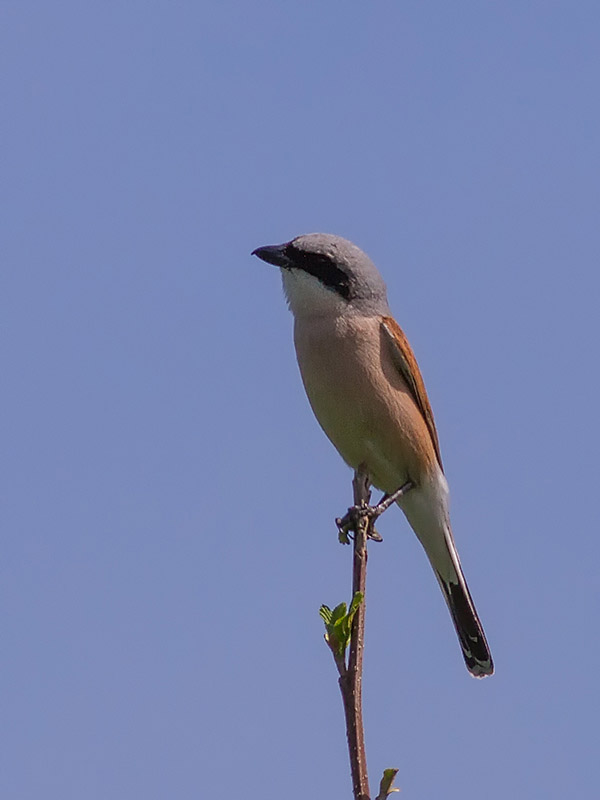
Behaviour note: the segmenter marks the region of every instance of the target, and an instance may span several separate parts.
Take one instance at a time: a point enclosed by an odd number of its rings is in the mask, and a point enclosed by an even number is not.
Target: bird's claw
[[[350,507],[344,517],[335,519],[338,530],[338,539],[341,544],[349,544],[351,538],[349,534],[350,531],[355,531],[360,520],[365,517],[368,519],[367,532],[367,538],[379,542],[383,541],[381,535],[375,530],[374,523],[376,519],[405,494],[414,487],[414,483],[410,479],[395,492],[391,494],[385,494],[377,505],[372,506],[365,503]]]
[[[384,540],[374,527],[374,521],[382,512],[378,506],[372,506],[364,504],[350,507],[344,517],[335,519],[338,530],[338,539],[341,544],[349,544],[351,539],[350,531],[355,531],[357,525],[361,519],[366,517],[368,521],[367,534],[367,538],[379,542]]]

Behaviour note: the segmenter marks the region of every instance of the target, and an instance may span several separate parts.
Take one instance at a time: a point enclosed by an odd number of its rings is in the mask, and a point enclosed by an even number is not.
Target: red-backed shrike
[[[299,367],[308,399],[319,423],[346,463],[353,468],[365,466],[372,484],[389,495],[410,482],[413,486],[397,501],[426,552],[450,610],[468,670],[478,678],[494,673],[491,654],[464,576],[450,526],[448,485],[444,475],[437,433],[429,400],[414,354],[401,328],[390,314],[384,281],[373,263],[357,246],[338,236],[309,233],[281,245],[260,247],[252,253],[281,269],[284,290],[295,319],[294,339]]]

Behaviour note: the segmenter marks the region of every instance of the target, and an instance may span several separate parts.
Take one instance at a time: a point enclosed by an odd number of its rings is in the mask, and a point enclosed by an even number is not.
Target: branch
[[[350,543],[349,533],[353,532],[353,560],[352,601],[348,611],[345,603],[341,603],[332,610],[327,606],[321,606],[320,613],[326,628],[325,639],[332,652],[339,675],[339,683],[344,709],[353,787],[354,800],[370,800],[364,737],[362,710],[362,672],[364,647],[367,544],[369,538],[381,542],[381,538],[374,529],[374,520],[413,485],[408,483],[393,495],[385,497],[378,506],[370,507],[369,476],[363,464],[355,472],[353,481],[354,505],[342,519],[336,519],[341,543]],[[388,795],[399,790],[392,786],[397,769],[385,769],[380,785],[380,790],[376,800],[386,800]],[[349,657],[346,665],[346,652],[349,645]]]
[[[354,527],[353,569],[352,596],[361,595],[363,599],[357,609],[352,622],[348,668],[345,675],[340,675],[339,683],[344,706],[353,788],[355,800],[369,800],[370,794],[367,771],[362,710],[362,676],[364,645],[366,573],[367,563],[367,536],[369,525],[369,518],[361,514],[356,520]],[[353,480],[354,506],[360,508],[369,505],[370,496],[368,475],[361,465],[356,472]]]
[[[321,607],[320,612],[326,627],[325,639],[332,652],[339,675],[339,684],[343,702],[345,718],[354,796],[355,800],[370,800],[367,770],[362,713],[362,670],[364,643],[365,611],[364,597],[366,584],[367,540],[371,518],[365,513],[370,499],[369,480],[365,469],[358,468],[353,479],[354,505],[343,520],[336,520],[340,533],[340,541],[349,542],[348,532],[354,531],[352,601],[348,612],[344,602],[332,610],[326,606]],[[346,651],[350,645],[348,662],[346,665]]]

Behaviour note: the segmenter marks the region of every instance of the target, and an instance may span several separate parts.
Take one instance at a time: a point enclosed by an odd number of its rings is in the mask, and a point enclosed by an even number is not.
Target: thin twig
[[[349,607],[343,602],[332,609],[325,605],[321,606],[320,614],[325,624],[325,639],[333,655],[339,676],[339,684],[343,702],[352,779],[354,800],[370,800],[365,747],[362,711],[362,671],[364,646],[367,543],[368,539],[382,541],[374,528],[374,521],[406,492],[413,488],[413,483],[409,480],[393,494],[385,496],[377,506],[370,507],[369,474],[362,463],[355,472],[353,482],[354,504],[344,517],[336,519],[339,541],[344,544],[349,544],[351,531],[353,542],[353,572],[352,601]],[[376,800],[384,800],[392,793],[400,790],[392,786],[398,769],[385,769]],[[345,657],[349,644],[348,663]]]
[[[370,796],[367,769],[362,712],[362,671],[364,644],[366,574],[367,558],[367,535],[370,521],[366,515],[357,515],[354,530],[353,577],[353,598],[359,591],[363,598],[353,619],[352,625],[348,666],[345,674],[340,675],[339,683],[344,706],[354,796],[355,800],[369,800]],[[369,478],[362,465],[356,470],[353,482],[355,508],[368,505],[370,499]]]

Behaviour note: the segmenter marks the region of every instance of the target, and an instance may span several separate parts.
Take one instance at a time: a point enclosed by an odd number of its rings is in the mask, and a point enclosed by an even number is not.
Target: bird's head
[[[252,252],[264,261],[277,266],[281,269],[285,293],[291,309],[296,316],[335,315],[351,312],[360,313],[387,313],[388,309],[385,284],[376,267],[366,254],[351,242],[339,236],[319,233],[301,235],[283,244],[260,247]]]

